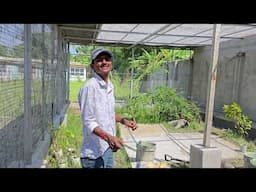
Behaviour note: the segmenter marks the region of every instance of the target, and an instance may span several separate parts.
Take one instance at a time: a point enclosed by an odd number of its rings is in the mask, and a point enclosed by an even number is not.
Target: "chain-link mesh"
[[[31,57],[32,64],[31,85],[31,108],[32,138],[32,154],[36,149],[39,141],[44,139],[45,133],[52,123],[54,119],[60,112],[66,102],[67,94],[67,81],[66,77],[67,57],[67,46],[65,42],[58,39],[57,32],[52,25],[40,24],[33,24],[31,27],[31,42],[32,46]],[[24,135],[24,105],[24,43],[24,24],[2,24],[0,27],[0,167],[24,167]],[[62,46],[59,46],[59,41]]]
[[[0,167],[7,167],[9,163],[14,161],[19,163],[23,158],[23,132],[24,122],[23,118],[24,110],[24,77],[23,73],[24,65],[24,26],[21,24],[1,24],[0,27]]]

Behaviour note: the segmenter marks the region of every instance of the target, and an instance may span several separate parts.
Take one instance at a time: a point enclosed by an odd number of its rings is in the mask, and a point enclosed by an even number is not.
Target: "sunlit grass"
[[[69,97],[70,101],[74,102],[78,100],[78,94],[80,89],[83,85],[85,82],[83,81],[70,81],[70,92]]]
[[[123,148],[114,153],[114,157],[115,161],[114,166],[116,168],[132,168],[128,155],[125,149]],[[117,127],[117,136],[120,137],[120,128],[118,124]]]
[[[80,114],[71,109],[68,109],[68,113],[67,126],[65,127],[61,126],[56,130],[53,131],[53,138],[52,142],[47,159],[48,161],[48,167],[51,168],[58,168],[60,163],[62,159],[56,155],[58,152],[62,151],[63,153],[63,159],[67,159],[66,166],[67,167],[77,167],[77,165],[74,165],[70,162],[71,156],[78,158],[79,158],[80,154],[80,149],[82,142],[83,137],[82,133],[80,117]],[[73,153],[69,153],[72,148]]]

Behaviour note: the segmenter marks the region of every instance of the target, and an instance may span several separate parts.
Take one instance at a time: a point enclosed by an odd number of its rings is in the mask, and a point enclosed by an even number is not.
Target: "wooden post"
[[[133,78],[134,68],[132,63],[131,73],[131,77],[130,90],[130,99],[132,99],[133,95]],[[132,62],[134,62],[134,48],[132,48]]]
[[[206,111],[205,124],[205,128],[203,144],[206,147],[210,147],[210,140],[212,123],[213,115],[214,104],[215,90],[216,83],[217,77],[217,69],[219,50],[220,38],[221,24],[214,24],[213,38],[212,51],[212,62],[210,63],[209,70],[209,74],[207,92],[207,100]]]

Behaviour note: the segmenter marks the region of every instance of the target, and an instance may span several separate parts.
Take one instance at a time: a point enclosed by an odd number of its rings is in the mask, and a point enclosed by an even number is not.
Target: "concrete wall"
[[[251,120],[256,121],[256,52],[256,36],[250,37],[241,40],[234,40],[221,43],[220,47],[219,58],[215,96],[214,114],[223,115],[223,104],[229,104],[236,102],[240,105],[244,114],[248,115]],[[211,61],[211,46],[208,46],[195,49],[193,60],[171,62],[164,66],[162,70],[148,75],[142,84],[141,89],[142,92],[147,92],[160,85],[171,87],[176,89],[178,93],[186,98],[190,98],[197,103],[200,108],[204,111],[206,103],[208,78],[209,70],[209,65]],[[164,72],[164,69],[168,69],[168,73]]]
[[[180,61],[170,62],[163,65],[162,69],[158,71],[148,75],[147,76],[142,83],[140,91],[143,92],[148,92],[156,88],[156,87],[161,85],[164,86],[170,87],[175,89],[178,93],[186,98],[190,98],[191,88],[191,76],[190,76],[192,69],[192,65],[191,60],[182,60]]]
[[[236,40],[224,42],[220,45],[219,60],[217,72],[217,78],[215,98],[215,105],[214,112],[223,112],[222,108],[224,104],[230,104],[233,102],[239,103],[244,113],[249,116],[250,119],[256,121],[256,90],[256,63],[256,37],[250,37],[243,40]],[[199,48],[195,49],[192,75],[193,80],[192,82],[191,93],[192,99],[198,102],[201,107],[205,107],[206,103],[207,83],[208,79],[209,65],[211,61],[211,46],[207,47]]]
[[[162,85],[165,86],[166,86],[167,82],[166,81],[167,75],[166,71],[167,69],[165,64],[162,69],[153,73],[146,75],[143,80],[140,88],[140,92],[149,92],[153,90],[157,87]]]
[[[168,76],[168,81],[167,86],[175,89],[178,93],[186,98],[190,98],[191,88],[191,77],[192,65],[191,60],[184,60],[182,61],[176,61],[168,63],[168,69],[169,73],[167,74]]]

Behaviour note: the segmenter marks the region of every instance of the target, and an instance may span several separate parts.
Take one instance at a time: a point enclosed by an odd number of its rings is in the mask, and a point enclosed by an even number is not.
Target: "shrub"
[[[235,103],[228,105],[224,105],[223,108],[225,116],[225,118],[232,120],[235,124],[235,128],[238,134],[239,134],[243,136],[247,135],[250,130],[252,126],[252,121],[246,115],[242,114],[242,110],[239,104]]]
[[[156,88],[153,92],[145,94],[140,94],[128,101],[124,112],[130,113],[132,117],[136,118],[137,121],[141,123],[154,123],[165,122],[177,119],[181,119],[181,118],[185,119],[190,122],[194,120],[199,120],[199,110],[196,105],[188,101],[184,98],[178,95],[175,90],[162,86]]]

